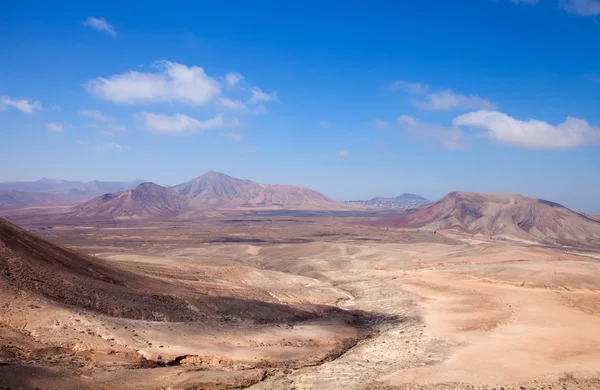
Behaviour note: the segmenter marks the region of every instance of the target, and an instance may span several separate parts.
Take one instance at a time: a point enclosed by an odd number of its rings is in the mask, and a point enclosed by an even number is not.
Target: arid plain
[[[600,253],[592,248],[581,249],[493,239],[450,229],[434,233],[413,228],[387,227],[373,223],[382,217],[371,212],[275,213],[246,211],[223,216],[155,222],[128,221],[75,224],[55,222],[49,230],[34,232],[38,237],[94,257],[117,269],[162,283],[172,296],[182,296],[177,288],[232,302],[227,308],[207,300],[202,307],[189,307],[198,316],[192,321],[163,315],[158,308],[147,315],[111,316],[100,308],[78,307],[49,299],[2,284],[0,341],[0,385],[26,389],[113,388],[392,389],[600,389]],[[7,217],[26,229],[39,229],[39,221],[29,222],[7,212]]]

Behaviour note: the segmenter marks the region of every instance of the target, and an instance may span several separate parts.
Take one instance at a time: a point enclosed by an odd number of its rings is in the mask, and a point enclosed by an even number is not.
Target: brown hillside
[[[167,218],[176,216],[186,211],[190,210],[189,200],[181,195],[164,187],[151,183],[142,183],[133,189],[112,194],[106,194],[74,207],[64,215],[66,219],[84,219],[88,218],[99,219],[116,219],[133,218],[137,219],[158,218]]]
[[[388,226],[400,226],[424,228],[432,230],[455,229],[474,234],[480,234],[502,238],[526,240],[554,244],[600,246],[600,222],[581,214],[572,211],[561,205],[544,200],[530,198],[520,195],[512,194],[452,192],[433,204],[422,209],[408,216],[384,219],[379,223]]]

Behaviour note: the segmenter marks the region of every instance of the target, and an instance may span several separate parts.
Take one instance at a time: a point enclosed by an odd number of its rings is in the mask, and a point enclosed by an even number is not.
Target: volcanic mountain
[[[88,218],[101,219],[126,219],[169,218],[190,210],[189,200],[183,196],[167,188],[151,183],[143,183],[132,189],[116,193],[108,193],[84,203],[71,208],[64,216],[70,219],[84,219]]]
[[[193,204],[224,208],[249,207],[261,207],[272,208],[328,210],[348,209],[352,206],[330,199],[318,192],[307,188],[297,186],[260,184],[247,180],[238,179],[221,173],[210,171],[192,180],[170,188],[171,189],[193,200]]]
[[[555,203],[544,200],[529,198],[518,194],[484,193],[452,192],[436,202],[408,216],[390,218],[379,222],[388,226],[400,226],[424,228],[432,230],[455,229],[473,234],[477,233],[498,238],[515,239],[553,244],[570,245],[600,246],[600,222]]]

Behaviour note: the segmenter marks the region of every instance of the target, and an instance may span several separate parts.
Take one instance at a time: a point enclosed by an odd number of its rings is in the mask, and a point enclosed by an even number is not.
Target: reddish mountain
[[[64,218],[73,219],[134,219],[167,218],[176,216],[191,209],[187,198],[167,188],[151,183],[143,183],[132,189],[112,194],[106,194],[74,207],[64,214]]]
[[[382,220],[379,224],[389,226],[417,227],[432,230],[454,229],[474,234],[478,233],[489,236],[555,244],[574,245],[600,246],[600,222],[589,217],[570,210],[561,205],[544,200],[530,198],[520,195],[510,194],[453,192],[436,202],[408,216],[390,218]]]
[[[175,191],[193,200],[193,204],[224,208],[249,207],[262,207],[269,208],[330,210],[345,209],[357,209],[357,206],[346,204],[330,199],[316,191],[297,186],[260,184],[247,180],[241,180],[221,173],[210,171],[192,180],[170,188]]]

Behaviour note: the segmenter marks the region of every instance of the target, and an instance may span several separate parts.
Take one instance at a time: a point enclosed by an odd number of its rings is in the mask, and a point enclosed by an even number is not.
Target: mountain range
[[[152,183],[142,183],[131,189],[112,193],[106,193],[84,202],[52,214],[53,219],[81,221],[128,219],[164,219],[184,215],[192,218],[202,215],[208,216],[221,215],[218,210],[263,209],[313,210],[361,210],[361,206],[348,204],[330,199],[316,191],[300,186],[260,184],[247,180],[238,179],[221,173],[210,171],[190,181],[168,188]],[[43,200],[30,196],[20,200],[24,205],[29,200],[51,205],[50,197],[67,196],[40,192],[26,194],[38,194]]]
[[[4,182],[0,182],[0,190],[14,190],[28,192],[44,192],[56,194],[100,194],[128,190],[146,181],[143,180],[137,180],[130,182],[115,182],[91,181],[87,182],[62,180],[56,179],[43,178],[36,181],[27,182],[27,181]]]
[[[391,209],[418,209],[432,202],[431,201],[421,196],[415,194],[405,193],[401,195],[393,198],[380,197],[376,197],[369,200],[362,200],[348,201],[345,203],[355,204],[372,207]]]

